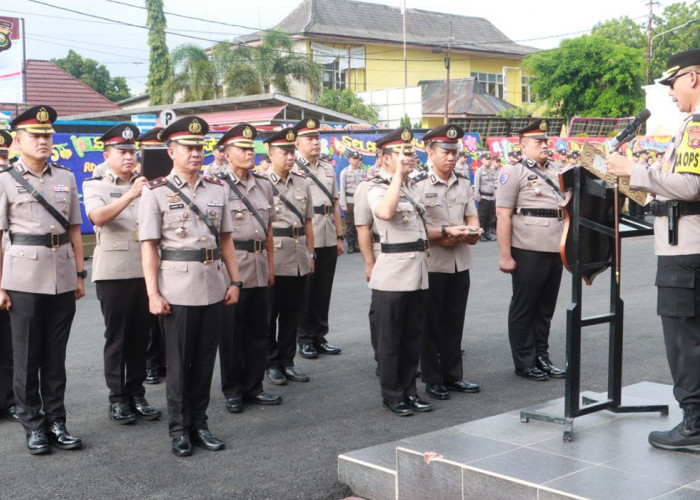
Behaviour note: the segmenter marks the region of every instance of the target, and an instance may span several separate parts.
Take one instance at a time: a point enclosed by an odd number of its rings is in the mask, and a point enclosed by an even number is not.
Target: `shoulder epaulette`
[[[207,175],[206,174],[203,178],[204,180],[214,184],[223,186],[223,184],[218,178]]]
[[[305,173],[294,170],[292,170],[291,173],[303,178],[305,178],[307,177]]]
[[[70,168],[60,165],[56,163],[51,163],[51,166],[54,167],[55,167],[70,171],[72,172],[72,170]]]
[[[460,178],[469,179],[469,177],[468,176],[461,173],[455,172],[454,172],[456,177]]]
[[[228,174],[220,171],[213,174],[211,175],[214,177],[216,177],[220,179],[224,179]],[[206,175],[205,178],[207,177]]]
[[[390,184],[390,181],[380,176],[378,176],[374,178],[370,181],[372,182],[380,184]]]
[[[412,180],[412,181],[416,183],[426,179],[428,178],[428,173],[426,172],[421,172],[413,177]]]
[[[166,177],[161,177],[153,180],[147,183],[148,188],[150,189],[154,189],[158,187],[163,186],[167,184],[168,180]]]
[[[96,176],[84,179],[83,183],[84,182],[87,182],[96,180],[100,180],[103,179],[103,176],[101,175],[97,176]]]
[[[251,170],[250,173],[257,178],[263,179],[269,181],[267,182],[271,182],[268,176],[265,174],[261,172],[255,170]]]
[[[15,168],[11,165],[8,165],[0,169],[0,173],[9,171],[10,169]]]

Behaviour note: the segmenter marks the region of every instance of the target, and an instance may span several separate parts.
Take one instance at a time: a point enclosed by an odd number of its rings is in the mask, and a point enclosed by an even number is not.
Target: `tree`
[[[331,89],[325,89],[317,101],[318,105],[373,122],[377,121],[379,114],[379,109],[377,105],[372,104],[368,105],[360,98],[356,96],[352,90],[347,88],[343,90]]]
[[[147,23],[149,27],[148,44],[150,48],[150,56],[149,73],[147,83],[147,89],[150,95],[150,104],[155,105],[172,103],[173,95],[171,91],[172,86],[170,83],[174,76],[167,45],[165,30],[167,24],[163,10],[163,0],[145,0],[145,5],[148,10]]]
[[[174,94],[181,91],[184,93],[184,101],[196,101],[217,98],[221,96],[222,87],[214,64],[207,55],[206,50],[191,44],[186,44],[178,47],[174,50],[171,57],[172,63],[176,71],[175,76],[171,81],[169,91]]]
[[[650,79],[659,78],[666,69],[666,60],[673,54],[687,49],[700,47],[700,20],[671,32],[662,35],[665,31],[680,27],[689,21],[700,19],[700,4],[696,1],[688,5],[683,2],[674,3],[667,6],[660,17],[654,19],[654,26],[652,35],[660,35],[653,39],[652,48],[652,60],[650,72]]]
[[[647,40],[646,28],[643,24],[638,24],[627,16],[624,16],[619,18],[597,23],[592,29],[591,34],[599,36],[619,45],[625,45],[633,48],[642,49],[646,48]]]
[[[547,103],[550,113],[569,118],[576,115],[585,116],[612,117],[631,116],[644,105],[642,86],[644,82],[645,73],[644,50],[619,45],[605,38],[594,35],[587,35],[573,39],[564,40],[557,49],[539,52],[527,56],[524,62],[524,67],[529,70],[534,77],[532,85],[534,92]]]
[[[71,49],[68,53],[66,57],[59,59],[51,59],[54,63],[73,76],[114,102],[128,98],[131,94],[125,78],[123,77],[116,77],[112,78],[109,72],[105,66],[92,59],[85,58]]]

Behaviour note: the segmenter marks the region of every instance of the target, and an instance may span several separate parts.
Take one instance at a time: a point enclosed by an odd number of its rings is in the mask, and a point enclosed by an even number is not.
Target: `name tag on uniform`
[[[69,187],[67,186],[62,185],[58,185],[53,187],[54,192],[65,192],[65,193],[69,192]]]
[[[17,193],[27,193],[28,191],[28,190],[20,186],[16,186],[17,190]]]
[[[535,180],[536,180],[538,176],[535,174],[530,174],[532,175],[528,175],[527,179],[528,181]]]
[[[229,199],[229,201],[238,200],[240,199],[240,197],[236,195],[231,195]]]
[[[184,208],[184,204],[182,203],[178,203],[180,204],[171,204],[169,205],[169,209],[177,209]]]
[[[213,207],[222,207],[224,206],[223,202],[217,201],[210,201],[208,204],[208,206]]]
[[[428,198],[435,198],[437,197],[437,193],[425,193],[425,197]]]
[[[112,193],[110,193],[110,197],[113,198],[120,198],[122,195],[122,193],[114,192]]]

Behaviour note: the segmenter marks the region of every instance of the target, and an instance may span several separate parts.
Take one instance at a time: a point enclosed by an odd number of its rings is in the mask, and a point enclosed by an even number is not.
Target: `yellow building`
[[[450,79],[476,78],[488,93],[516,106],[532,102],[528,77],[521,69],[522,58],[536,49],[514,43],[486,19],[413,9],[407,9],[404,16],[400,8],[352,0],[306,0],[275,27],[294,36],[296,50],[307,54],[324,67],[324,88],[350,88],[357,93],[377,90],[416,86],[419,82],[448,79],[446,64],[449,59]],[[314,101],[314,97],[305,85],[297,84],[293,97]]]

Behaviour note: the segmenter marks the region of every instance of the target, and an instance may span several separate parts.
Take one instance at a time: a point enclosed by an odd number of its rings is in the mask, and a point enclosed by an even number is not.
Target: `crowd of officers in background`
[[[119,425],[161,418],[161,412],[146,400],[144,386],[166,376],[168,426],[174,455],[189,456],[193,444],[214,452],[226,446],[208,429],[206,412],[217,348],[220,357],[221,385],[227,411],[239,414],[247,404],[278,405],[282,397],[263,390],[263,379],[274,385],[310,380],[294,363],[296,352],[307,359],[340,354],[342,349],[328,343],[330,301],[337,259],[345,250],[362,254],[371,295],[369,323],[383,406],[400,417],[433,409],[418,393],[415,380],[419,372],[429,397],[447,401],[451,392],[478,393],[480,385],[465,380],[461,345],[470,284],[471,245],[498,237],[502,271],[513,274],[513,297],[509,313],[509,333],[516,374],[532,380],[563,377],[565,372],[552,364],[548,352],[549,327],[562,273],[557,248],[561,232],[556,183],[557,167],[547,149],[547,121],[535,122],[519,132],[522,144],[511,149],[505,167],[486,150],[472,179],[462,147],[463,130],[457,125],[439,126],[423,135],[428,163],[419,163],[411,129],[399,128],[378,139],[375,166],[365,172],[360,152],[351,152],[338,184],[332,162],[322,156],[318,122],[310,118],[264,137],[269,152],[256,169],[254,143],[259,131],[250,124],[238,124],[222,135],[214,149],[214,161],[202,172],[208,123],[195,115],[141,135],[136,125],[120,124],[103,133],[104,161],[83,185],[85,211],[97,234],[91,275],[105,322],[104,372],[109,394],[108,417]],[[0,410],[24,426],[30,454],[48,454],[51,444],[61,449],[80,449],[82,441],[68,432],[63,397],[65,386],[65,350],[77,299],[84,294],[83,258],[76,181],[69,170],[49,162],[55,110],[39,105],[18,116],[12,123],[22,153],[0,176],[0,228],[5,234],[0,323]],[[142,175],[137,143],[142,150],[166,147],[174,166],[169,175],[149,181]],[[5,162],[13,136],[1,131],[0,156]],[[37,307],[44,311],[39,322],[35,319]]]

